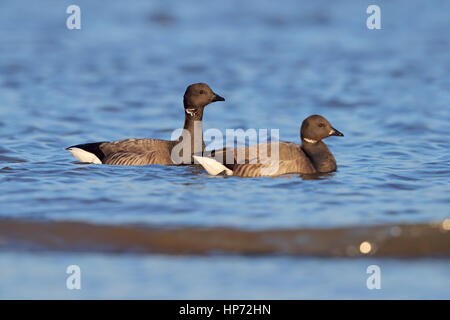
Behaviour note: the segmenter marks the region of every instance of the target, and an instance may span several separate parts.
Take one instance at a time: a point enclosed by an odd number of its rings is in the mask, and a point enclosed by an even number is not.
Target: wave
[[[42,221],[7,219],[0,219],[0,250],[16,250],[112,253],[127,253],[189,255],[229,254],[234,255],[276,255],[330,257],[361,257],[365,256],[413,258],[418,257],[450,257],[450,231],[448,218],[444,223],[410,225],[406,224],[371,226],[358,226],[327,229],[289,229],[247,230],[224,227],[173,227],[122,225],[98,225],[81,222],[63,221]]]

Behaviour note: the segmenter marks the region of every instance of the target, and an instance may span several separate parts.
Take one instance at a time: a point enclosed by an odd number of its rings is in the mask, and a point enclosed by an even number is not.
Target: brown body
[[[289,142],[281,142],[272,144],[268,143],[242,148],[225,148],[211,152],[210,156],[226,167],[231,170],[228,174],[244,177],[275,176],[291,173],[309,174],[333,172],[337,169],[336,160],[322,139],[332,135],[341,136],[344,135],[332,127],[326,119],[320,116],[313,115],[303,121],[301,131],[301,135],[302,145]],[[275,152],[273,148],[278,148],[278,156],[272,154]]]
[[[127,139],[113,142],[106,142],[99,145],[99,147],[105,155],[102,161],[103,164],[116,165],[146,165],[153,164],[170,165],[175,164],[171,158],[171,151],[175,141],[160,140],[156,139]]]
[[[71,152],[81,161],[86,158],[89,160],[91,155],[95,155],[95,161],[83,161],[113,165],[142,165],[159,164],[164,165],[187,164],[193,163],[192,154],[203,152],[205,146],[203,140],[202,119],[205,106],[216,101],[224,101],[224,99],[212,91],[209,86],[203,83],[198,83],[189,86],[186,90],[183,101],[185,110],[185,117],[183,134],[177,140],[145,139],[128,139],[109,142],[100,142],[76,145],[66,149]],[[176,146],[179,151],[174,159],[172,152]],[[183,157],[184,150],[189,150],[189,154]],[[86,152],[87,157],[84,157],[83,151]]]

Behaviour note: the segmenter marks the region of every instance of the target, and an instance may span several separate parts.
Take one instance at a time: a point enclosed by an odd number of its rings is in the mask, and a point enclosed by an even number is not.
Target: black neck
[[[193,163],[192,155],[199,154],[203,153],[205,146],[203,139],[202,119],[203,115],[203,108],[193,109],[195,108],[185,108],[185,118],[183,130],[184,131],[177,140],[174,141],[174,147],[181,157],[183,156],[185,150],[190,152],[190,157],[188,158],[183,157],[183,163]]]
[[[336,161],[333,155],[328,148],[325,143],[321,141],[315,142],[309,142],[302,138],[302,148],[305,152],[313,164],[315,168],[319,172],[328,172],[335,171],[337,167],[336,165]]]
[[[185,112],[185,116],[184,129],[188,131],[190,135],[191,139],[191,153],[203,152],[205,147],[203,139],[202,121],[203,115],[203,107],[194,111],[189,111],[189,109]],[[195,145],[197,149],[201,146],[201,150],[196,150],[192,147]]]

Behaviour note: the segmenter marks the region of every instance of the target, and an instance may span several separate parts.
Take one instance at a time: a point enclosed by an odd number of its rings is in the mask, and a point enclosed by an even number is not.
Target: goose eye
[[[199,90],[201,91],[198,93],[203,94],[206,92],[204,90]]]
[[[319,127],[323,127],[326,125],[323,123],[319,123],[318,125]]]

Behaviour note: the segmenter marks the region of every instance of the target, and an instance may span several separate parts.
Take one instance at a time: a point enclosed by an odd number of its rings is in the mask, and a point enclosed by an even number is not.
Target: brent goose
[[[328,120],[319,115],[312,115],[305,119],[302,124],[300,132],[302,144],[300,145],[290,142],[266,143],[248,147],[235,149],[227,148],[210,153],[215,159],[207,157],[194,156],[194,159],[198,162],[206,169],[209,174],[214,175],[221,174],[245,177],[274,176],[291,173],[311,174],[316,173],[325,173],[337,170],[336,160],[322,139],[332,136],[343,136],[343,134],[336,129],[332,127]],[[226,152],[231,153],[232,164],[223,164],[219,161],[226,163]],[[278,156],[271,157],[275,151],[271,148],[276,148],[278,152]],[[239,159],[239,153],[243,156],[241,162]],[[266,148],[264,154],[259,150]],[[251,159],[252,154],[257,156]]]
[[[193,163],[192,155],[196,152],[203,152],[205,145],[203,139],[202,120],[204,107],[213,102],[226,100],[224,98],[214,93],[210,87],[204,83],[198,83],[188,86],[184,95],[185,120],[184,125],[184,131],[189,133],[190,139],[186,138],[182,135],[176,140],[144,139],[129,139],[110,142],[99,142],[75,145],[65,149],[72,153],[74,157],[83,162],[99,164],[120,165],[137,165],[160,164],[164,165],[183,164],[189,164]],[[172,159],[172,151],[176,145],[182,150],[177,154],[183,158],[183,150],[190,150],[190,156],[185,157],[181,163]],[[197,146],[200,146],[201,150],[195,150]]]

